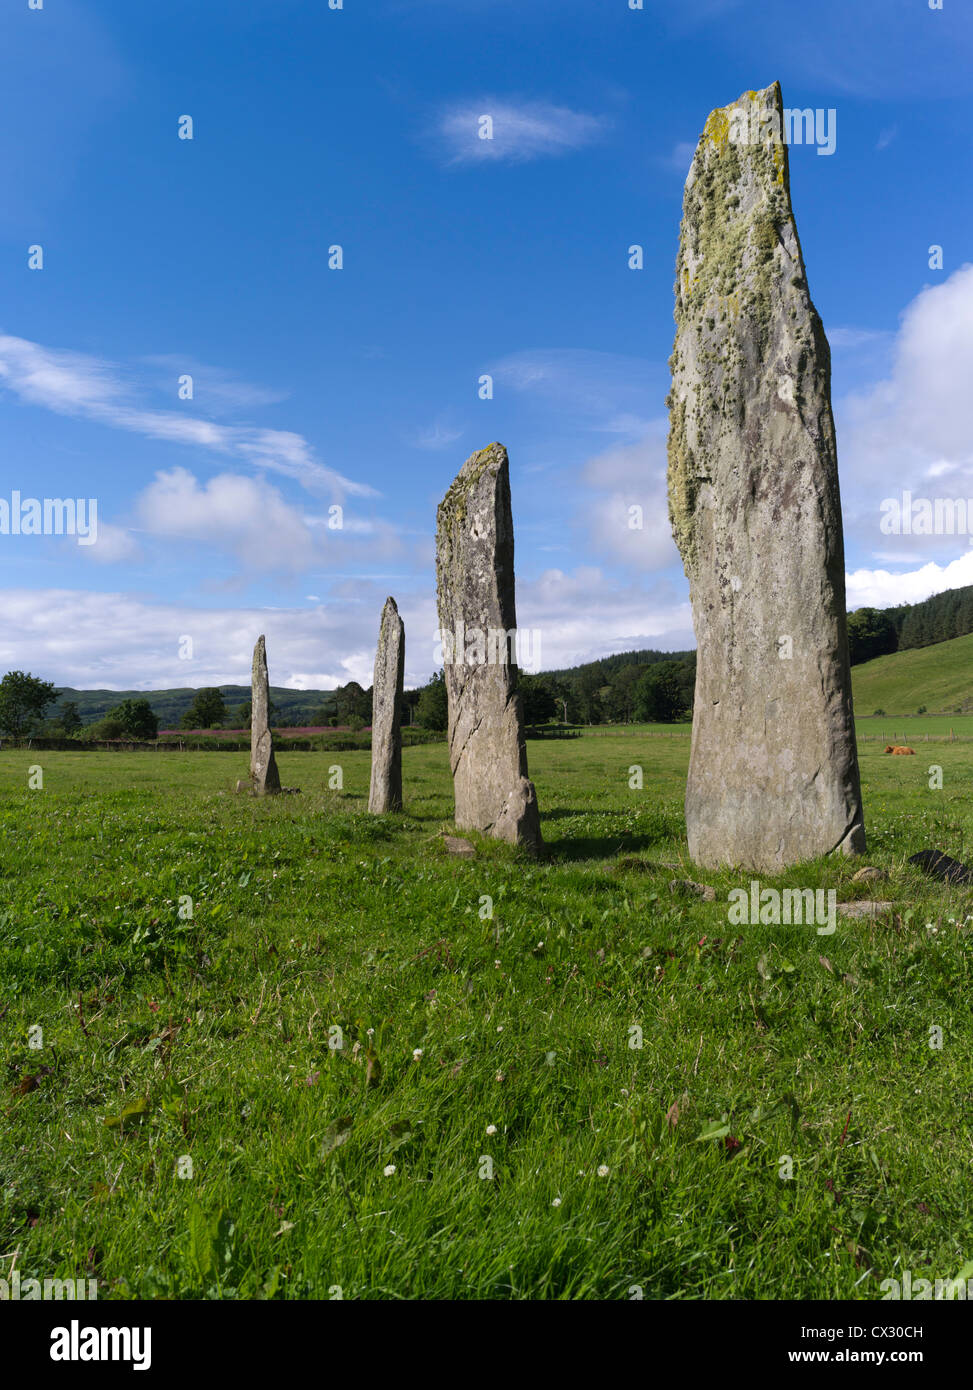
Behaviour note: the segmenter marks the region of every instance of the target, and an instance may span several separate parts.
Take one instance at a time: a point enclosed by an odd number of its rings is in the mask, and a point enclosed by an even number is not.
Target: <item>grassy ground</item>
[[[750,876],[693,872],[685,860],[681,803],[689,741],[625,735],[529,746],[549,856],[533,865],[498,843],[479,844],[475,861],[448,859],[436,837],[452,813],[443,746],[406,750],[407,814],[379,819],[364,815],[368,754],[342,754],[344,791],[327,791],[332,754],[281,754],[281,778],[303,794],[264,802],[226,794],[246,760],[230,754],[0,753],[0,1137],[0,1276],[99,1278],[101,1296],[632,1298],[879,1297],[879,1281],[910,1268],[915,1276],[953,1278],[973,1255],[969,1117],[973,1093],[969,898],[904,868],[906,856],[930,845],[973,858],[970,744],[935,744],[935,756],[891,760],[869,745],[862,752],[871,862],[891,871],[887,884],[851,884],[855,863],[815,863],[772,882],[895,900],[897,912],[877,922],[842,922],[832,937],[806,927],[730,926],[725,894]],[[691,874],[717,887],[714,903],[670,893],[669,880]],[[943,766],[943,790],[929,790],[929,763]],[[28,767],[43,764],[43,789],[28,789]],[[633,764],[644,766],[643,790],[628,787]]]
[[[914,714],[921,703],[934,712],[971,710],[971,673],[973,669],[973,634],[923,648],[902,651],[856,666],[852,671],[855,707],[860,714],[869,714],[877,708],[897,716]]]

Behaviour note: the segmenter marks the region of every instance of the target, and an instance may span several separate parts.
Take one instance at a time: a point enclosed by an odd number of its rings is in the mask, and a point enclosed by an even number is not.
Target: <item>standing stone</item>
[[[832,851],[860,853],[865,845],[846,629],[843,539],[830,385],[830,350],[810,295],[792,209],[780,87],[776,84],[712,113],[697,148],[685,187],[677,272],[668,469],[669,507],[673,531],[689,581],[698,651],[692,745],[686,796],[688,846],[693,859],[707,867],[730,864],[770,871]]]
[[[517,691],[514,544],[507,452],[496,442],[468,458],[439,507],[437,518],[437,571],[438,607],[448,705],[448,742],[454,785],[456,826],[476,830],[536,851],[542,844],[535,788],[529,780],[521,698]]]
[[[401,741],[400,713],[402,701],[405,645],[404,628],[394,598],[388,597],[383,608],[373,678],[372,750],[369,812],[380,814],[402,810]]]
[[[280,793],[281,786],[273,749],[272,736],[269,723],[269,682],[265,644],[265,638],[262,634],[258,639],[254,649],[252,669],[251,730],[251,753],[250,776],[253,793],[258,796]]]

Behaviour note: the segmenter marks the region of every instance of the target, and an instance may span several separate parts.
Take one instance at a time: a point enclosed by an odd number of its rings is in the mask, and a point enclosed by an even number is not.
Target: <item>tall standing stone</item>
[[[251,726],[251,752],[250,775],[252,790],[256,796],[280,793],[281,785],[275,759],[269,720],[270,693],[265,643],[265,638],[262,634],[258,639],[254,649],[252,669]]]
[[[529,782],[521,697],[517,691],[514,544],[507,452],[496,442],[468,458],[439,506],[437,517],[437,573],[438,607],[448,705],[448,743],[454,786],[456,824],[535,850],[542,844],[535,787]]]
[[[686,798],[689,853],[703,866],[732,864],[770,871],[832,851],[862,852],[864,835],[846,628],[843,539],[830,385],[830,350],[810,296],[791,203],[781,92],[778,83],[712,113],[697,147],[685,188],[677,271],[668,473],[670,521],[689,581],[698,652],[692,744]]]
[[[368,808],[373,814],[402,810],[401,739],[400,721],[403,686],[405,646],[404,629],[394,598],[388,597],[383,608],[373,676],[372,752],[370,789]]]

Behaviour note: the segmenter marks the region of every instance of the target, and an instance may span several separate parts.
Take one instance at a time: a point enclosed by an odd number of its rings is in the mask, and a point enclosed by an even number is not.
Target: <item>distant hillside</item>
[[[160,728],[178,728],[181,717],[190,707],[197,692],[195,688],[180,688],[156,691],[80,690],[64,687],[58,689],[58,700],[75,701],[84,724],[96,722],[127,698],[147,700],[159,720]],[[288,724],[310,724],[314,714],[325,704],[334,705],[334,691],[299,691],[271,686],[271,697],[276,709],[276,717]],[[228,710],[231,714],[238,706],[250,703],[251,691],[249,686],[225,685],[220,687]]]
[[[890,715],[915,714],[922,705],[928,713],[959,713],[973,710],[973,633],[930,646],[896,652],[853,667],[852,674],[855,713],[859,718],[881,710]]]

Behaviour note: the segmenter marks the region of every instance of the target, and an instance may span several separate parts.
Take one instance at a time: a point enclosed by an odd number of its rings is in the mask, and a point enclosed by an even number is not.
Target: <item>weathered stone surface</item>
[[[270,694],[265,642],[265,637],[260,635],[254,649],[252,672],[251,726],[251,751],[250,776],[252,788],[255,796],[280,793],[281,786],[275,758],[269,720]]]
[[[383,608],[373,676],[372,752],[370,789],[368,808],[373,814],[402,810],[401,742],[400,712],[402,700],[405,646],[404,629],[394,598],[388,597]]]
[[[476,853],[473,844],[464,838],[446,835],[442,837],[446,852],[453,856],[463,858],[474,858]]]
[[[903,905],[892,902],[865,900],[860,900],[855,902],[841,903],[837,904],[837,911],[844,916],[852,918],[865,918],[870,919],[879,917],[896,910]]]
[[[865,844],[847,648],[843,541],[830,387],[830,351],[811,299],[790,200],[787,146],[781,140],[781,88],[776,84],[711,113],[686,182],[678,259],[669,443],[669,508],[673,532],[689,579],[698,650],[693,735],[686,798],[687,830],[691,857],[706,868],[729,864],[769,871],[832,851],[862,853]]]
[[[536,850],[542,844],[536,795],[528,777],[521,697],[517,692],[514,544],[507,452],[496,442],[468,458],[439,507],[437,521],[437,570],[438,606],[448,704],[448,741],[454,785],[456,823]]]

